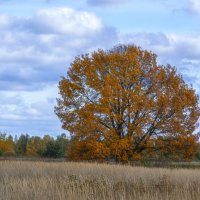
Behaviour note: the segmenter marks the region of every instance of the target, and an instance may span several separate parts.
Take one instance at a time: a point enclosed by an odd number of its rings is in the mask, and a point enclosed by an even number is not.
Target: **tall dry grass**
[[[0,199],[3,200],[77,200],[119,200],[190,200],[200,200],[200,170],[178,169],[147,168],[116,165],[84,163],[56,163],[12,161],[0,161]]]

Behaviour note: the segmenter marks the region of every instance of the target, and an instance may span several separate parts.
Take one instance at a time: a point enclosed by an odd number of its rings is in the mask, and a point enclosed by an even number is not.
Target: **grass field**
[[[135,167],[119,165],[115,165],[88,163],[52,162],[51,163],[45,162],[17,161],[0,161],[0,199],[3,200],[55,200],[80,200],[93,200],[91,199],[100,200],[151,200],[200,200],[200,169],[171,169],[153,168]]]

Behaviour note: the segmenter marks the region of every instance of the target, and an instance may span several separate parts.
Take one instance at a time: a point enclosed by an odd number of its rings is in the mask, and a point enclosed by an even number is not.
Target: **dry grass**
[[[83,163],[56,163],[12,161],[0,161],[0,199],[3,200],[54,200],[62,200],[66,199],[73,200],[93,200],[91,199],[100,200],[135,200],[195,200],[200,199],[200,170],[178,169],[145,168],[141,167],[136,167],[116,165]]]

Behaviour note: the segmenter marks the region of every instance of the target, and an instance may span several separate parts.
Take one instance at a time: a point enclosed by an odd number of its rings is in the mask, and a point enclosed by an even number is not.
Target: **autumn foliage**
[[[66,158],[67,154],[67,148],[69,141],[66,136],[65,134],[58,135],[57,138],[50,137],[49,135],[45,135],[42,137],[36,136],[32,136],[32,137],[27,134],[21,134],[18,139],[16,135],[14,141],[12,136],[7,134],[8,133],[1,133],[0,131],[0,156],[7,157],[11,156],[12,157],[23,157],[21,156],[30,157],[35,157],[40,158],[38,157],[47,158]]]
[[[1,134],[0,132],[0,157],[2,154],[9,155],[13,155],[14,153],[14,143],[12,139],[12,137],[6,137],[6,136],[5,134]]]
[[[59,84],[59,88],[61,97],[57,100],[57,105],[55,111],[62,123],[62,127],[70,132],[72,140],[69,152],[69,157],[74,160],[89,159],[115,159],[119,161],[123,161],[139,159],[156,155],[166,155],[170,156],[178,152],[178,157],[182,159],[188,159],[193,157],[196,149],[196,144],[198,140],[198,134],[193,134],[200,114],[198,103],[198,98],[193,88],[185,83],[181,76],[177,74],[176,69],[170,65],[164,66],[158,65],[156,61],[156,55],[151,52],[143,50],[135,46],[118,46],[110,51],[99,50],[92,53],[83,55],[76,57],[68,71],[67,76],[62,78]]]

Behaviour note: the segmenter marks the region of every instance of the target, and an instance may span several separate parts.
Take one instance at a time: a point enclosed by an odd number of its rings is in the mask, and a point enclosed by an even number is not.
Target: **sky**
[[[61,129],[61,124],[54,112],[54,107],[59,96],[58,83],[62,76],[65,76],[69,67],[75,56],[95,50],[99,48],[105,49],[109,49],[118,44],[134,44],[148,50],[152,51],[158,55],[158,63],[164,65],[169,64],[176,66],[178,73],[182,75],[187,84],[192,84],[198,94],[200,94],[200,0],[91,0],[0,0],[0,113],[0,132],[6,132],[13,135],[24,133],[41,136],[47,134],[54,136],[67,132]]]

